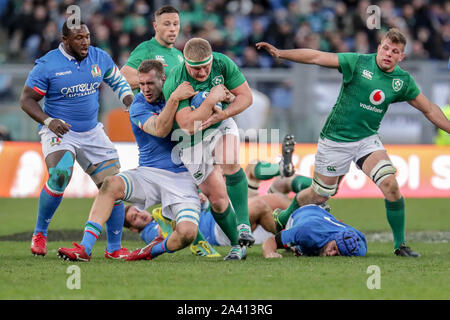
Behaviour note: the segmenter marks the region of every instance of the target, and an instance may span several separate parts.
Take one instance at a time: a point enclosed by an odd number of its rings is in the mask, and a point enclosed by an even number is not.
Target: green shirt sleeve
[[[343,75],[343,79],[344,83],[348,83],[352,79],[355,68],[360,55],[359,53],[337,53],[338,57],[339,65],[338,69]]]
[[[129,66],[137,70],[139,66],[142,61],[146,60],[148,56],[147,53],[146,43],[144,42],[137,46],[131,53],[126,64],[125,65]]]
[[[228,90],[232,90],[243,84],[246,80],[244,76],[238,67],[228,56],[221,54],[220,53],[220,57],[224,64],[225,70],[225,81],[225,85]]]
[[[419,95],[420,91],[420,90],[417,85],[417,84],[412,76],[408,74],[408,81],[407,86],[401,98],[396,101],[408,101],[414,99]]]
[[[165,98],[166,102],[170,97],[170,96],[176,89],[181,82],[179,81],[177,76],[178,72],[178,67],[177,69],[170,73],[165,82],[163,86],[163,94]],[[189,99],[185,99],[187,100],[180,101],[178,107],[177,111],[190,106]]]

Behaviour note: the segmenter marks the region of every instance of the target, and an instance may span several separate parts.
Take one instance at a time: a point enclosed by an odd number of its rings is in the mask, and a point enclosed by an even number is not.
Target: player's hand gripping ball
[[[193,110],[199,107],[209,94],[210,93],[205,91],[201,91],[191,98],[191,102],[190,106],[192,110]],[[221,102],[217,102],[215,106],[216,107],[222,109],[223,107]]]

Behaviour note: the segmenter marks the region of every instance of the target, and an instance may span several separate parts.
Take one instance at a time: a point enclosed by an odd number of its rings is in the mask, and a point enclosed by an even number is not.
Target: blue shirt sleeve
[[[48,74],[46,70],[46,66],[44,61],[40,59],[36,60],[35,65],[31,71],[30,72],[26,81],[26,85],[42,95],[45,95],[49,87]]]
[[[116,67],[114,62],[108,53],[102,49],[96,48],[98,51],[99,56],[100,54],[101,60],[100,58],[102,65],[102,69],[106,71],[106,72],[103,73],[103,78],[105,78],[109,73],[113,71],[114,67]]]
[[[130,117],[130,121],[140,128],[142,130],[145,123],[151,116],[158,115],[157,113],[153,112],[146,107],[144,103],[140,102],[138,97],[136,97],[130,108],[129,113]]]
[[[159,231],[158,224],[156,221],[152,221],[142,230],[141,235],[141,239],[147,244],[148,244],[155,238],[159,235]]]

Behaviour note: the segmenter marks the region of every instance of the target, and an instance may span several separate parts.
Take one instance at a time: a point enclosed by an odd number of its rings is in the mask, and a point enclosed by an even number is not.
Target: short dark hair
[[[68,25],[67,21],[65,21],[62,27],[62,35],[65,37],[69,37],[72,29],[75,29],[72,27],[71,29]],[[80,21],[80,27],[84,25],[88,26],[82,21]]]
[[[390,28],[387,33],[383,35],[382,41],[387,38],[391,40],[393,44],[394,43],[401,44],[404,46],[406,46],[406,42],[407,42],[406,38],[402,32],[399,29],[395,28]]]
[[[124,225],[123,225],[124,227],[129,229],[131,226],[129,222],[126,217],[128,211],[131,207],[133,205],[126,205],[125,208],[124,221]]]
[[[163,78],[164,74],[164,68],[162,63],[158,60],[154,59],[149,59],[151,60],[146,60],[142,61],[137,70],[140,73],[148,73],[152,70],[155,70],[156,74],[159,78]]]
[[[155,19],[161,15],[167,13],[174,13],[179,14],[179,11],[175,8],[173,6],[167,5],[168,6],[163,6],[159,8],[159,9],[155,11],[154,16]]]

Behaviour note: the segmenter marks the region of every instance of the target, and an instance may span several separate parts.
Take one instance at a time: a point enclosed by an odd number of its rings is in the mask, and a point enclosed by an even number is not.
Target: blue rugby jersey
[[[104,50],[91,46],[89,48],[89,52],[86,58],[79,62],[65,51],[61,43],[59,48],[51,51],[35,61],[35,66],[29,74],[25,84],[45,97],[43,110],[51,117],[61,119],[70,124],[73,131],[80,132],[88,131],[96,126],[98,122],[98,111],[99,107],[98,98],[100,85],[104,77],[115,65],[110,56]]]
[[[172,150],[176,143],[175,141],[171,141],[171,137],[170,134],[164,138],[157,137],[149,134],[143,131],[143,126],[148,119],[154,115],[159,115],[166,103],[163,100],[153,104],[148,103],[142,93],[138,93],[135,97],[129,111],[132,130],[137,142],[139,151],[139,166],[152,167],[167,170],[175,173],[187,171],[187,170],[181,162],[180,160],[178,165],[172,161]]]
[[[306,255],[315,256],[319,255],[320,249],[327,243],[335,239],[335,235],[340,232],[350,230],[355,232],[360,236],[363,241],[359,252],[367,252],[367,243],[363,234],[358,230],[344,223],[339,221],[331,214],[322,208],[316,205],[307,205],[295,210],[287,224],[287,229],[281,232],[281,240],[284,246],[296,246],[299,251]]]

